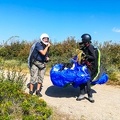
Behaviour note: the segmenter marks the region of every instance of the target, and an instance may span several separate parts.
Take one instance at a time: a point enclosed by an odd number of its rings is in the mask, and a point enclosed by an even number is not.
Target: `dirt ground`
[[[105,85],[96,85],[92,87],[93,95],[95,101],[94,103],[90,103],[87,99],[80,101],[76,101],[76,97],[78,96],[79,92],[79,88],[74,88],[71,86],[69,86],[65,88],[61,88],[53,85],[51,81],[49,76],[45,76],[42,92],[43,97],[40,98],[44,99],[47,103],[47,104],[53,107],[55,109],[53,110],[59,111],[59,115],[60,115],[63,117],[61,117],[56,120],[120,120],[120,87],[116,86]],[[26,86],[29,82],[29,74],[28,76],[28,80],[26,84]],[[26,92],[28,92],[28,88],[27,87]],[[65,115],[63,116],[61,115]],[[86,96],[87,98],[87,95]]]

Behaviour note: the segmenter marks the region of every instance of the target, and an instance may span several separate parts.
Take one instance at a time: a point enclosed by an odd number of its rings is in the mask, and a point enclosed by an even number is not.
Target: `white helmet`
[[[42,42],[46,45],[49,43],[47,42],[46,42],[42,39],[46,37],[49,39],[49,38],[48,34],[44,33],[42,34],[41,34],[40,38],[41,42]]]

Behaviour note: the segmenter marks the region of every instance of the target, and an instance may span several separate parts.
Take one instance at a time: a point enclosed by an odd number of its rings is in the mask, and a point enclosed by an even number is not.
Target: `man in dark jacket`
[[[87,89],[88,99],[89,101],[93,103],[94,101],[92,94],[91,85],[91,83],[95,75],[97,67],[96,64],[97,58],[95,57],[97,57],[95,53],[95,49],[93,45],[91,43],[91,36],[88,34],[84,34],[80,37],[82,38],[82,42],[78,44],[82,45],[81,44],[83,45],[82,49],[85,54],[85,60],[81,61],[83,62],[81,63],[86,65],[91,76],[91,79],[86,82],[88,83],[80,85],[80,94],[78,98],[76,100],[80,101],[81,100],[85,99],[85,88]]]

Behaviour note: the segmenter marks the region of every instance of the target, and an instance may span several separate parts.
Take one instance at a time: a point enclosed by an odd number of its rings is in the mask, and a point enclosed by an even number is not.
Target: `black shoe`
[[[36,92],[36,94],[37,96],[42,97],[42,95],[38,89]]]
[[[92,103],[94,103],[95,102],[93,98],[92,97],[88,97],[88,100]]]
[[[33,95],[33,91],[29,91],[29,94]]]

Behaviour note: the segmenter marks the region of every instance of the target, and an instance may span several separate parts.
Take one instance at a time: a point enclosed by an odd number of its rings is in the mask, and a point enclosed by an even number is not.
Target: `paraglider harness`
[[[100,72],[100,66],[101,68],[100,61],[100,56],[101,58],[100,50],[98,48],[94,48],[95,53],[96,57],[95,61],[93,62],[95,63],[91,62],[88,61],[86,56],[84,54],[84,58],[81,62],[81,63],[86,65],[91,72],[92,81],[94,81],[98,76]],[[94,67],[93,65],[94,63]]]
[[[31,68],[32,66],[33,61],[34,62],[33,56],[36,44],[38,43],[36,41],[31,47],[28,59],[28,67]]]
[[[97,48],[95,48],[95,52],[96,56],[95,65],[96,67],[95,68],[94,75],[92,75],[92,81],[94,81],[98,78],[100,73],[102,69],[101,68],[101,53],[99,49]],[[102,70],[102,72],[103,72],[103,71]]]

